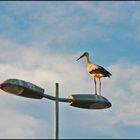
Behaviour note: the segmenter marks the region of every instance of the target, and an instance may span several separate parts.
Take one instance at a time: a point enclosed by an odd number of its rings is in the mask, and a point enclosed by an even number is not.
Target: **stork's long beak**
[[[86,55],[84,55],[84,54],[80,56],[76,61],[77,61]]]

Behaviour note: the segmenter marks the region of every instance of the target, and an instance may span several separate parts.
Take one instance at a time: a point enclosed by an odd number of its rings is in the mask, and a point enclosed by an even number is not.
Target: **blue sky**
[[[114,2],[108,1],[51,1],[10,2],[2,2],[0,4],[0,68],[1,74],[0,79],[2,82],[7,79],[12,78],[22,79],[33,83],[45,89],[47,94],[53,95],[55,81],[60,83],[60,96],[67,97],[71,94],[86,93],[93,94],[93,80],[88,76],[84,59],[78,62],[75,61],[83,52],[88,51],[92,62],[103,66],[113,74],[110,80],[106,78],[102,79],[103,89],[103,95],[112,103],[112,107],[106,110],[86,110],[72,107],[67,104],[60,103],[60,138],[140,138],[139,130],[140,128],[139,90],[140,84],[140,78],[139,74],[140,68],[140,46],[139,48],[140,40],[140,1],[118,1]],[[53,102],[45,99],[39,100],[32,100],[25,98],[18,97],[5,93],[1,90],[0,99],[1,119],[0,134],[0,138],[53,138]]]

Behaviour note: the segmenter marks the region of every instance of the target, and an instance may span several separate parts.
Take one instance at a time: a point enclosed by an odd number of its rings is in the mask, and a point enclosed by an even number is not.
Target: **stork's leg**
[[[94,78],[94,82],[95,88],[95,94],[97,94],[96,82],[96,78]]]
[[[99,77],[99,94],[101,97],[101,79]]]

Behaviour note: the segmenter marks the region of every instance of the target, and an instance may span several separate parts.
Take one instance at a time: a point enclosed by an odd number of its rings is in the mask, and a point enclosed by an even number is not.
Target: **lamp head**
[[[33,84],[32,83],[17,79],[9,79],[0,84],[0,89],[6,92],[19,96],[31,98],[36,99],[42,99],[44,94],[44,89],[41,88]]]

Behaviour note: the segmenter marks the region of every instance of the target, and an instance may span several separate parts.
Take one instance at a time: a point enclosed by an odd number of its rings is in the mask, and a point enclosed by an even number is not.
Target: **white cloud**
[[[102,25],[107,24],[127,21],[131,14],[134,24],[139,22],[139,11],[138,9],[127,12],[126,7],[128,6],[122,7],[126,4],[121,2],[107,4],[111,2],[69,2],[72,7],[68,10],[63,4],[61,8],[57,5],[50,6],[48,12],[43,11],[36,11],[39,3],[25,2],[24,4],[20,3],[14,3],[8,8],[18,17],[31,13],[29,17],[31,24],[33,20],[38,22],[33,24],[29,31],[24,34],[31,34],[28,41],[33,45],[29,46],[25,46],[3,38],[0,38],[0,73],[1,71],[0,80],[3,81],[10,78],[19,78],[33,83],[40,86],[45,89],[47,93],[51,94],[54,89],[54,82],[60,82],[60,96],[65,97],[69,96],[70,94],[87,93],[93,93],[93,80],[88,77],[83,59],[78,62],[75,61],[81,52],[72,54],[68,53],[64,54],[60,52],[58,53],[56,49],[49,48],[53,42],[62,46],[66,43],[74,41],[75,42],[79,39],[81,41],[90,36],[90,32],[95,34],[92,34],[92,39],[96,39],[97,36],[101,37],[104,33],[104,30]],[[121,62],[114,64],[108,68],[113,75],[112,75],[111,79],[102,79],[103,91],[103,96],[107,97],[113,106],[110,109],[99,111],[84,110],[61,105],[62,114],[60,118],[63,127],[68,129],[61,129],[62,134],[69,129],[72,131],[90,130],[87,132],[98,131],[115,137],[119,137],[119,130],[115,127],[119,124],[126,126],[140,126],[139,116],[140,115],[139,104],[139,97],[140,77],[138,74],[140,70],[140,66],[126,62]],[[43,137],[44,132],[42,130],[50,125],[40,119],[35,118],[33,115],[25,114],[20,110],[23,106],[18,102],[25,102],[25,100],[8,95],[1,91],[0,98],[1,121],[0,122],[0,138],[34,138],[49,137],[50,130]],[[10,17],[5,15],[0,18],[4,19],[4,23],[12,35],[12,33],[16,26],[14,20]],[[73,15],[73,11],[77,5],[83,9],[77,14]],[[102,24],[96,25],[97,21],[93,26],[90,21],[95,19]],[[49,30],[53,29],[53,31],[46,31],[46,25],[53,25],[54,26],[49,26]],[[138,38],[139,36],[139,29],[137,25],[137,30],[136,32]],[[129,3],[137,7],[136,3]],[[109,27],[104,29],[110,32]],[[43,3],[44,7],[48,4]],[[44,47],[47,43],[49,46]],[[72,129],[74,125],[75,130]],[[1,36],[5,36],[2,33]],[[8,119],[10,115],[11,119]],[[91,121],[84,121],[89,120]]]
[[[115,5],[114,2],[105,2],[107,1],[103,2],[83,2],[85,1],[79,2],[79,1],[77,2],[73,2],[75,3],[81,7],[86,13],[92,17],[95,17],[98,21],[100,23],[108,24],[118,22],[116,21],[120,20],[123,13],[122,12],[120,17],[120,11],[122,7],[122,5],[125,3],[119,2],[115,2]]]
[[[80,85],[83,85],[86,79],[86,74],[82,76],[79,70],[84,71],[84,69],[76,61],[78,55],[73,55],[71,59],[71,55],[57,54],[57,52],[52,52],[48,49],[44,50],[39,47],[27,47],[8,40],[1,39],[0,41],[1,45],[0,49],[4,51],[0,51],[0,68],[1,74],[0,78],[1,82],[7,79],[12,78],[22,79],[33,83],[40,86],[48,91],[46,92],[52,93],[54,89],[54,82],[59,82],[60,84],[61,96],[66,97],[72,92],[82,88],[85,89]],[[2,101],[0,105],[1,111],[1,119],[2,121],[0,129],[2,129],[0,136],[2,138],[38,138],[50,136],[50,133],[43,135],[44,131],[45,123],[43,125],[43,121],[37,119],[32,116],[27,114],[27,115],[23,114],[20,110],[24,104],[20,104],[18,100],[26,103],[26,101],[12,95],[5,94],[2,90],[1,92],[1,99]],[[11,116],[11,119],[8,117]],[[78,83],[79,81],[80,79],[80,83]],[[24,136],[25,134],[26,132],[26,136]]]
[[[74,61],[79,57],[80,53],[70,54],[64,54],[58,53],[47,48],[43,49],[38,46],[31,47],[23,46],[19,44],[14,43],[10,41],[0,40],[1,46],[0,59],[0,69],[1,73],[0,80],[2,81],[11,78],[17,78],[29,81],[40,86],[45,88],[47,84],[47,92],[49,91],[53,92],[54,82],[60,82],[60,93],[62,97],[66,97],[71,94],[86,93],[93,93],[93,81],[89,78],[87,74],[84,60],[78,62]],[[140,124],[139,117],[140,113],[139,106],[139,89],[140,85],[138,81],[140,81],[140,77],[138,74],[140,70],[140,66],[133,64],[133,65],[128,62],[123,62],[123,61],[112,65],[108,68],[112,74],[111,79],[102,79],[103,91],[103,96],[107,97],[113,106],[109,110],[95,111],[84,111],[75,108],[71,108],[67,111],[62,106],[62,112],[68,112],[64,116],[69,120],[74,121],[79,120],[79,113],[81,117],[80,120],[85,123],[79,124],[79,121],[75,122],[75,127],[90,127],[94,131],[103,131],[108,134],[107,130],[109,130],[118,138],[118,131],[116,131],[116,125],[120,123],[123,125],[134,126],[139,126]],[[10,96],[6,96],[2,100],[1,104],[2,108],[6,108],[7,111],[1,109],[2,118],[3,122],[2,124],[4,129],[1,132],[1,137],[4,137],[5,134],[9,136],[15,138],[15,137],[22,138],[25,132],[21,130],[25,130],[25,124],[28,124],[28,128],[29,132],[26,136],[30,138],[35,137],[41,137],[41,132],[37,133],[38,129],[42,129],[42,121],[37,119],[32,116],[28,115],[24,115],[20,110],[20,105],[17,109],[16,105],[18,104],[16,97],[11,100]],[[12,106],[12,108],[4,104],[4,100],[9,103],[16,102]],[[7,128],[9,123],[11,127],[15,125],[16,119],[19,123],[12,129],[14,127]],[[12,116],[13,114],[13,118],[9,120],[6,116]],[[89,122],[84,122],[85,118],[87,120],[92,120]],[[32,127],[37,128],[32,132]],[[20,133],[16,134],[17,130]],[[73,125],[71,122],[69,126]],[[65,124],[62,125],[66,128]],[[28,122],[30,119],[30,123]],[[65,122],[65,120],[61,122]]]
[[[135,22],[137,26],[139,22],[139,7],[132,3],[126,2],[83,2],[78,1],[76,2],[54,2],[56,3],[48,2],[20,2],[22,3],[16,2],[7,2],[4,4],[8,12],[3,14],[2,12],[0,18],[2,26],[1,24],[1,28],[5,30],[1,33],[6,37],[11,37],[16,40],[21,41],[25,43],[37,42],[43,44],[41,43],[47,44],[52,47],[55,46],[64,47],[76,44],[75,46],[84,43],[84,40],[86,40],[86,43],[91,41],[93,42],[98,39],[102,38],[102,40],[109,41],[113,39],[109,36],[113,34],[117,35],[120,31],[118,30],[118,26],[122,24],[126,27],[133,23],[133,26],[136,27]],[[121,36],[129,37],[132,38],[139,35],[139,28],[136,28],[132,34],[128,33],[128,30],[122,33]],[[13,13],[10,15],[7,13]],[[131,22],[125,22],[129,20]],[[114,26],[117,25],[117,28]]]
[[[7,14],[1,14],[1,17],[6,17],[7,20],[6,20],[2,18],[2,23],[6,26],[2,26],[2,28],[7,30],[3,30],[3,36],[13,37],[14,39],[22,41],[26,39],[26,43],[37,42],[41,43],[43,42],[52,46],[56,45],[60,47],[65,47],[67,44],[67,46],[73,42],[77,43],[78,44],[87,38],[89,39],[87,40],[96,40],[96,39],[101,37],[104,32],[101,26],[96,22],[96,18],[101,22],[106,22],[107,23],[116,18],[113,18],[113,12],[108,7],[106,8],[107,4],[105,4],[105,9],[104,7],[104,3],[99,4],[98,6],[90,3],[81,3],[84,8],[87,4],[87,9],[85,9],[90,11],[83,15],[84,11],[83,9],[79,9],[79,7],[75,4],[79,2],[68,2],[70,3],[62,2],[57,2],[52,4],[49,2],[20,2],[22,3],[16,2],[8,2],[4,4],[7,5],[7,9],[8,13],[12,13],[12,15]],[[16,18],[18,20],[15,20],[15,16]],[[16,35],[19,34],[20,36]],[[30,38],[29,40],[27,39]]]
[[[129,62],[121,61],[123,62],[119,62],[110,66],[110,70],[112,74],[112,75],[111,79],[102,80],[103,82],[103,90],[102,92],[103,96],[107,97],[112,104],[112,106],[108,111],[100,113],[97,112],[97,116],[96,116],[98,119],[96,121],[98,127],[99,125],[101,130],[103,126],[104,129],[107,129],[106,126],[108,123],[108,127],[115,128],[116,125],[120,123],[123,125],[130,126],[140,126],[140,121],[138,116],[140,116],[140,111],[139,106],[140,102],[139,100],[140,96],[139,92],[140,82],[139,84],[140,78],[140,77],[138,74],[140,70],[140,66],[139,65],[131,64]],[[105,116],[103,117],[100,116]],[[98,122],[103,122],[101,123]]]
[[[114,73],[113,81],[110,83],[111,89],[110,91],[112,92],[113,96],[112,100],[114,101],[114,109],[116,109],[115,114],[115,122],[121,122],[125,124],[126,125],[134,126],[138,125],[139,127],[140,123],[138,116],[140,115],[139,104],[140,104],[139,97],[140,99],[139,90],[140,82],[139,84],[140,79],[140,77],[138,74],[140,69],[140,65],[130,64],[128,62],[126,63],[122,63],[112,66],[111,68]],[[109,87],[108,88],[109,90]]]
[[[0,133],[0,138],[8,138],[12,139],[22,138],[43,138],[42,133],[43,129],[47,129],[44,122],[31,116],[27,115],[24,114],[18,111],[14,110],[14,108],[8,109],[8,107],[3,108],[3,110],[0,106],[1,111],[0,115],[1,120]],[[46,136],[47,138],[47,133]]]
[[[5,139],[9,138],[10,139],[30,138],[47,138],[51,137],[49,136],[50,134],[45,132],[48,132],[49,128],[48,124],[43,120],[42,120],[39,118],[35,117],[28,113],[23,112],[22,109],[23,105],[27,103],[27,102],[19,97],[16,97],[12,95],[4,93],[3,91],[0,91],[0,125],[0,138]]]
[[[70,85],[77,85],[77,89],[81,87],[78,83],[79,80],[84,82],[87,77],[85,73],[85,75],[81,74],[82,71],[87,71],[79,64],[81,63],[76,61],[76,60],[79,54],[75,55],[65,54],[58,53],[47,48],[45,49],[44,50],[38,47],[25,47],[21,45],[6,41],[2,42],[2,39],[1,41],[1,47],[2,51],[0,57],[1,64],[0,66],[1,72],[4,76],[1,76],[1,80],[5,78],[11,77],[15,77],[28,80],[36,83],[40,83],[45,86],[45,83],[59,82],[64,85],[69,87],[70,83],[72,84]]]
[[[74,127],[75,129],[76,127],[81,128],[80,131],[86,133],[87,129],[89,133],[93,133],[93,137],[94,136],[93,132],[97,133],[98,132],[102,134],[103,133],[104,133],[110,137],[117,138],[128,138],[128,135],[122,134],[123,133],[118,127],[121,123],[121,126],[138,127],[140,126],[140,121],[139,117],[140,115],[140,111],[139,107],[140,103],[139,98],[140,98],[139,89],[140,85],[139,80],[140,82],[140,77],[138,74],[140,70],[140,66],[139,65],[131,64],[128,62],[122,61],[112,65],[109,68],[112,75],[111,79],[102,79],[102,86],[103,84],[102,95],[105,97],[112,103],[112,107],[110,109],[102,110],[94,111],[96,110],[85,110],[75,109],[73,108],[69,110],[71,111],[66,111],[69,109],[64,110],[64,114],[63,121],[64,121],[63,128],[68,127],[64,124],[67,124],[69,120],[69,129]],[[87,83],[85,81],[84,87]],[[70,113],[72,115],[69,117]],[[92,86],[89,88],[92,89]]]

